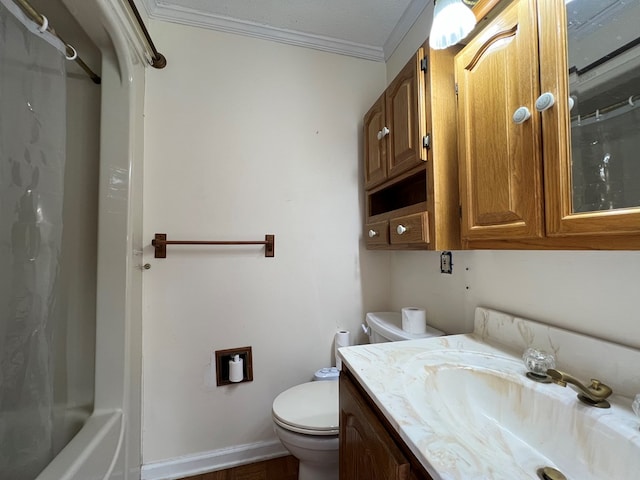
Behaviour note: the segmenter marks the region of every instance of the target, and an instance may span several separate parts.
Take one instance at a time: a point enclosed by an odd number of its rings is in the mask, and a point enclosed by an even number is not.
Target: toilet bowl
[[[299,460],[298,480],[338,480],[338,454],[339,444],[338,435],[339,431],[338,412],[339,412],[337,370],[333,380],[309,382],[295,386],[279,394],[273,402],[272,413],[275,431],[280,440],[290,453]]]
[[[298,480],[338,480],[339,476],[338,454],[339,446],[339,407],[338,384],[339,371],[335,367],[318,370],[314,376],[314,380],[328,380],[310,382],[295,386],[279,394],[273,402],[272,413],[275,431],[280,440],[290,453],[299,460],[299,469]],[[402,331],[400,314],[396,312],[378,312],[368,314],[363,327],[369,336],[370,343],[376,343],[444,335],[441,331],[428,326],[425,334],[415,335]]]

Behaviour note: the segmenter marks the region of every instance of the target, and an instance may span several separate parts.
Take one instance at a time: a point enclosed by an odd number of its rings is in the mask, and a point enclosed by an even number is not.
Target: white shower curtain
[[[46,34],[33,33],[34,27],[27,28],[2,4],[0,8],[0,477],[13,480],[33,480],[53,457],[52,436],[54,370],[52,344],[61,241],[66,131],[66,107],[65,60],[51,36],[45,41]]]

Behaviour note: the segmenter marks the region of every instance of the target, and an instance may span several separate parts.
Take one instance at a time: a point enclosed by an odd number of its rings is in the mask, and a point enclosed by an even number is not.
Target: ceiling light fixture
[[[471,9],[464,4],[462,0],[436,0],[432,25],[429,40],[430,47],[434,49],[445,49],[457,43],[464,38],[475,28],[476,22],[475,15]]]

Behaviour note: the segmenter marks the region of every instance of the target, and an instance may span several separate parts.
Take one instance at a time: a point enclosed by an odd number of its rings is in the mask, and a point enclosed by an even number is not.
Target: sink
[[[357,380],[415,459],[434,480],[537,480],[539,469],[548,468],[560,472],[569,480],[628,480],[640,478],[640,420],[631,410],[632,398],[640,392],[640,348],[626,346],[494,310],[478,307],[475,311],[473,333],[349,347],[340,350],[344,364]],[[614,393],[610,398],[611,408],[596,408],[579,402],[576,391],[553,384],[538,383],[526,377],[521,355],[529,347],[554,353],[559,368],[586,382],[595,376],[611,387]]]
[[[400,431],[411,439],[416,428],[427,432],[416,447],[425,454],[430,464],[442,479],[533,479],[542,478],[535,472],[544,467],[553,467],[569,479],[591,480],[636,478],[640,469],[640,433],[637,419],[633,414],[626,399],[613,396],[612,407],[606,410],[590,407],[578,402],[575,391],[552,384],[537,383],[525,377],[526,369],[519,358],[488,348],[483,352],[449,349],[427,351],[413,356],[402,365],[403,396],[412,413],[406,422],[399,422]]]

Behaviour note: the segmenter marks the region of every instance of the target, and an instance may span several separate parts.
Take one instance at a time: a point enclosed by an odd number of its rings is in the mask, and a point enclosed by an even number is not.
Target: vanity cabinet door
[[[365,403],[353,384],[343,375],[341,375],[339,392],[340,398],[340,480],[410,480],[410,464],[376,416]]]
[[[457,55],[455,61],[456,82],[458,87],[458,121],[460,190],[462,210],[461,233],[463,240],[528,239],[544,236],[540,118],[535,113],[534,105],[539,92],[538,70],[534,66],[538,65],[537,20],[534,0],[515,0]]]

